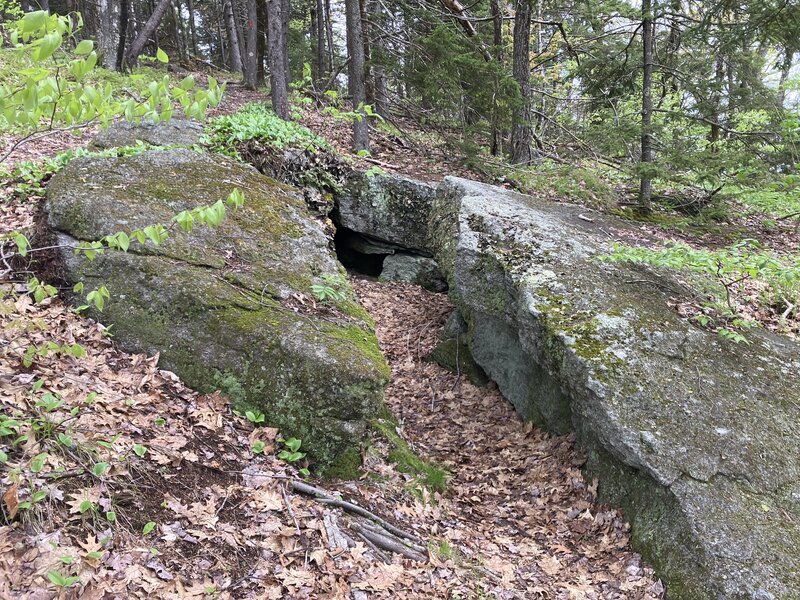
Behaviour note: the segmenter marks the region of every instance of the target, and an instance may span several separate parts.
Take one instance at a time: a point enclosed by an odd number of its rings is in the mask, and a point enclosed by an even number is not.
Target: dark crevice
[[[382,249],[381,244],[373,241],[358,233],[343,227],[338,227],[334,239],[334,243],[338,259],[347,270],[351,272],[372,277],[378,277],[383,269],[384,259],[390,254],[394,253],[393,249],[389,247]]]

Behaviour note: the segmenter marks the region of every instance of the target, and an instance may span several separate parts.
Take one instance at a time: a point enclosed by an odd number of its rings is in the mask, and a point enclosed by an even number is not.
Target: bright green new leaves
[[[44,131],[63,126],[75,128],[95,121],[106,125],[122,115],[128,121],[138,122],[142,120],[157,122],[171,118],[177,100],[187,117],[203,120],[208,108],[219,104],[225,87],[210,77],[208,89],[195,89],[195,80],[189,76],[174,87],[168,75],[148,83],[136,99],[128,97],[119,98],[111,85],[85,85],[82,81],[97,65],[98,57],[92,40],[81,40],[71,52],[68,47],[76,41],[72,18],[40,11],[27,14],[9,29],[10,37],[17,52],[35,65],[20,72],[24,83],[0,84],[0,127],[26,131]],[[159,48],[156,59],[163,64],[169,61],[166,53]],[[132,79],[144,76],[133,74]],[[77,25],[83,23],[78,16]]]

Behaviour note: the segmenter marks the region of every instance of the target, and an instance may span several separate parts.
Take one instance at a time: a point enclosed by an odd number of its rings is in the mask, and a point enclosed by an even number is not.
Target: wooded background
[[[695,187],[709,198],[725,183],[789,175],[798,161],[798,80],[795,67],[800,49],[800,5],[789,0],[728,1],[628,0],[479,0],[466,4],[454,0],[42,0],[40,6],[25,0],[27,11],[42,8],[61,13],[80,12],[85,21],[84,36],[97,40],[106,68],[129,69],[161,47],[177,62],[209,65],[243,73],[245,86],[270,85],[274,111],[288,119],[291,85],[322,105],[350,99],[355,112],[376,113],[388,120],[406,117],[449,138],[468,160],[475,155],[506,156],[512,163],[527,164],[544,157],[563,161],[585,156],[612,169],[628,169],[640,180],[639,209],[648,212],[654,178]],[[369,118],[355,119],[355,149],[369,148]]]

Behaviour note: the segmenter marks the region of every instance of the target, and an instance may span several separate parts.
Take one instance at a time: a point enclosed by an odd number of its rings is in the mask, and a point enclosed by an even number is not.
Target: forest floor
[[[356,292],[376,320],[378,337],[394,374],[385,399],[397,419],[388,435],[376,433],[365,451],[363,476],[355,482],[315,482],[319,486],[364,506],[410,533],[426,549],[426,562],[417,562],[374,549],[347,528],[356,518],[291,489],[296,467],[278,459],[279,433],[233,414],[226,398],[216,394],[200,395],[185,387],[174,374],[157,369],[157,358],[119,352],[101,325],[77,315],[56,297],[35,305],[19,283],[0,283],[0,434],[23,437],[0,458],[2,517],[0,528],[0,598],[344,598],[661,599],[664,587],[629,545],[629,529],[619,513],[594,501],[596,484],[581,477],[582,457],[569,437],[553,437],[520,420],[493,385],[478,387],[426,359],[451,308],[447,298],[407,285],[355,280]],[[31,224],[41,198],[15,201],[10,182],[0,182],[0,234]],[[38,159],[88,142],[91,132],[55,136],[26,147],[16,160]],[[398,438],[437,473],[447,471],[443,481],[430,482],[397,463]],[[425,165],[413,152],[392,154],[394,140],[387,138],[384,149],[373,153],[373,159],[409,166],[409,173],[423,177]],[[27,362],[26,349],[52,342],[63,349],[79,343],[86,353],[78,357],[57,350]],[[234,86],[226,98],[225,112],[259,97]],[[429,180],[451,173],[470,175],[427,153],[439,167],[429,172]],[[356,540],[350,548],[341,547],[342,532]]]

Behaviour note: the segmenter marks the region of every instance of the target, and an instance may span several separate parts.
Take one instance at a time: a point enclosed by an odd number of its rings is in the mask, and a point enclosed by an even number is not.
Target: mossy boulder
[[[69,245],[170,220],[175,213],[226,198],[235,187],[245,192],[245,207],[229,212],[221,226],[211,229],[200,227],[187,234],[176,228],[162,246],[132,244],[128,252],[106,252],[91,262],[65,248],[61,252],[67,283],[83,282],[87,291],[105,284],[112,297],[104,312],[91,315],[113,327],[114,339],[125,351],[160,353],[159,365],[178,374],[187,384],[201,391],[224,390],[239,408],[265,412],[269,424],[280,427],[285,434],[300,438],[312,461],[324,467],[362,442],[367,422],[377,414],[389,373],[366,312],[357,302],[342,269],[334,257],[325,235],[309,216],[301,198],[291,189],[259,174],[255,169],[223,158],[181,149],[117,158],[84,158],[73,161],[49,183],[47,207],[48,222],[60,243]],[[310,286],[325,283],[325,275],[340,275],[339,290],[347,297],[334,305],[315,302]]]
[[[633,542],[667,584],[667,597],[681,600],[799,598],[800,590],[800,344],[758,329],[747,332],[749,344],[737,344],[692,325],[669,306],[686,292],[673,275],[635,266],[600,261],[597,256],[610,252],[612,237],[628,227],[622,221],[593,212],[587,221],[585,208],[556,204],[461,179],[446,178],[431,211],[430,230],[435,256],[450,282],[450,295],[467,322],[467,338],[473,356],[522,415],[558,433],[574,430],[587,455],[587,476],[600,478],[599,497],[623,509],[632,526]]]
[[[348,178],[343,188],[335,197],[336,202],[333,218],[338,225],[375,239],[390,243],[429,256],[431,251],[427,236],[427,225],[430,211],[437,188],[424,182],[389,173],[367,175],[360,172],[354,172]]]
[[[199,142],[203,133],[203,127],[199,122],[178,118],[156,123],[146,122],[137,124],[124,121],[116,122],[106,129],[100,131],[93,139],[91,145],[97,149],[106,149],[133,146],[138,142],[156,146],[191,146]]]

